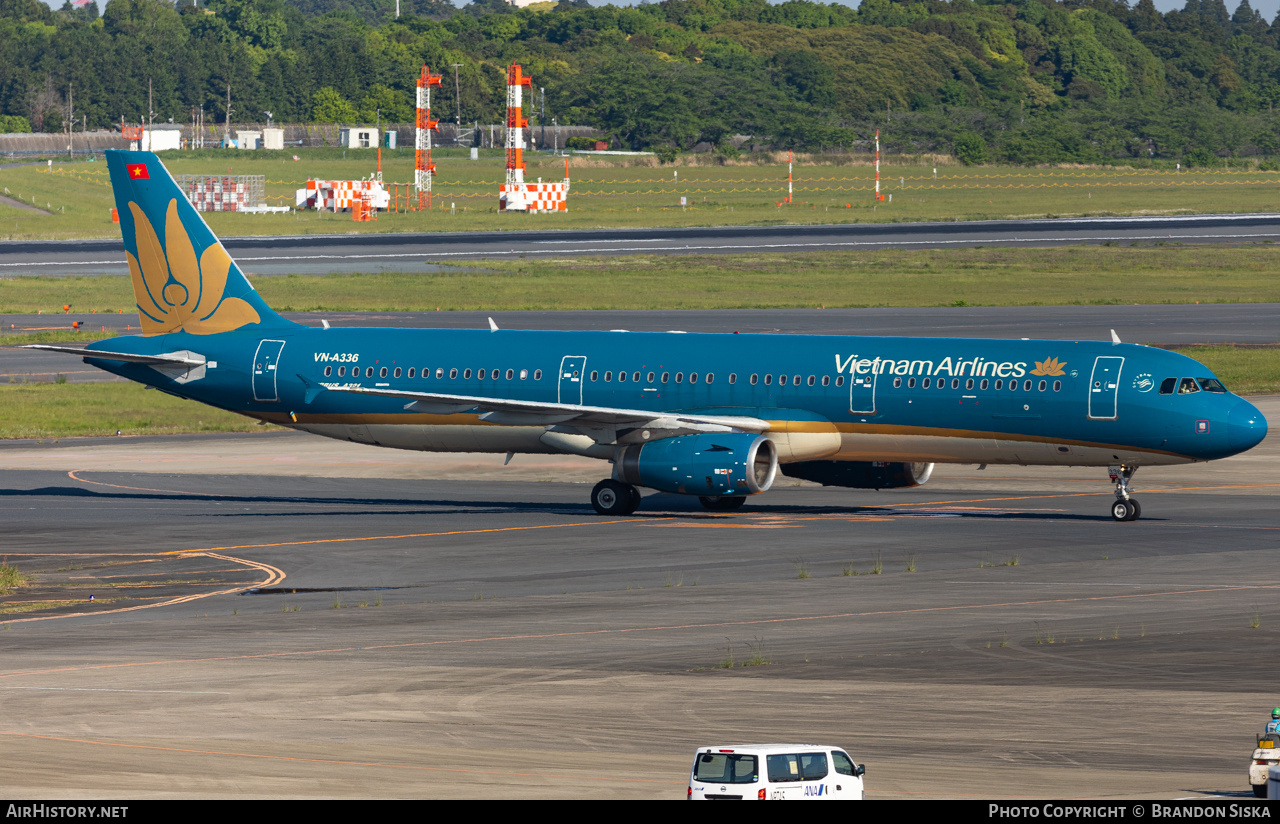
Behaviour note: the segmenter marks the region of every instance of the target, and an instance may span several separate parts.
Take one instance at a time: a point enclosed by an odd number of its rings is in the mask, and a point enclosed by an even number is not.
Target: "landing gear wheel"
[[[1267,784],[1262,785],[1251,785],[1252,790],[1255,798],[1267,798]]]
[[[1139,517],[1141,510],[1136,500],[1132,499],[1126,500],[1118,499],[1112,505],[1111,512],[1113,519],[1117,521],[1131,521],[1135,520]]]
[[[740,508],[745,502],[745,496],[733,496],[713,497],[701,496],[699,499],[704,508],[710,511],[731,511]]]
[[[631,514],[638,507],[640,498],[639,492],[633,486],[610,479],[606,479],[598,483],[593,489],[591,496],[591,502],[594,509],[601,515],[612,516]]]

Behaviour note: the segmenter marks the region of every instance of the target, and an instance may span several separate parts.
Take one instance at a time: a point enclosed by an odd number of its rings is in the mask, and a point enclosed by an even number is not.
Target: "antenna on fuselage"
[[[1112,343],[1117,344],[1123,343],[1113,328],[1110,331]]]

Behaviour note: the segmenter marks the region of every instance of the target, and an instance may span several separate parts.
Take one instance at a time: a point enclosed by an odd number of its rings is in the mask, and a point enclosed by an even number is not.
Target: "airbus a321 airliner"
[[[1255,406],[1228,391],[1207,367],[1181,354],[1119,342],[1028,340],[498,330],[462,330],[305,327],[280,317],[261,298],[153,153],[108,151],[107,159],[143,334],[98,341],[87,347],[32,346],[83,355],[87,363],[170,394],[317,435],[388,447],[435,451],[576,454],[612,464],[590,496],[601,515],[629,515],[641,505],[641,488],[695,496],[710,510],[731,510],[770,488],[778,474],[856,489],[908,487],[926,483],[936,462],[1107,467],[1116,488],[1111,517],[1128,522],[1141,514],[1130,483],[1138,467],[1212,460],[1246,451],[1264,439],[1268,424]]]

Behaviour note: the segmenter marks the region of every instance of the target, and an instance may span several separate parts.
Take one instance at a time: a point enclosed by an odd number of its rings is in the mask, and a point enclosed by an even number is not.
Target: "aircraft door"
[[[875,414],[875,393],[877,374],[873,371],[861,374],[856,371],[856,361],[850,372],[850,411],[859,414]]]
[[[262,340],[255,354],[252,380],[254,399],[260,402],[278,402],[277,383],[277,367],[285,341],[279,340]]]
[[[583,390],[586,356],[565,356],[562,360],[559,375],[559,386],[558,399],[560,403],[567,404],[581,405],[583,401]]]
[[[1088,417],[1092,419],[1113,420],[1118,417],[1118,389],[1124,358],[1113,356],[1098,356],[1095,361],[1089,385]]]

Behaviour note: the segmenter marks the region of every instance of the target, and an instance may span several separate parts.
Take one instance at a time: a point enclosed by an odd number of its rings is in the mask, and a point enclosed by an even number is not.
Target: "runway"
[[[367,326],[434,328],[487,328],[488,316],[505,329],[670,331],[784,334],[895,335],[914,337],[983,337],[1070,340],[1108,340],[1114,328],[1124,341],[1160,345],[1207,343],[1280,344],[1280,303],[1114,306],[979,307],[646,311],[316,313],[284,313],[289,319],[317,328],[322,318],[336,327]],[[0,381],[54,381],[61,374],[70,382],[121,380],[66,355],[5,347],[0,348]],[[78,321],[85,329],[102,331],[103,336],[138,334],[137,315],[72,314],[68,315],[5,315],[10,334],[66,328]]]
[[[105,440],[0,446],[0,525],[9,562],[38,575],[35,585],[0,598],[0,609],[44,599],[47,608],[6,614],[0,625],[0,690],[7,708],[0,782],[14,796],[682,798],[694,746],[752,741],[808,740],[841,744],[868,766],[868,797],[1127,798],[1245,794],[1250,735],[1274,702],[1274,651],[1280,626],[1279,442],[1209,465],[1142,470],[1136,478],[1145,518],[1129,525],[1109,520],[1106,475],[1095,470],[941,467],[927,487],[878,493],[783,485],[730,515],[707,513],[678,496],[650,495],[636,518],[603,519],[591,513],[586,494],[603,466],[588,459],[421,455],[282,434]],[[1280,397],[1257,399],[1274,421]]]
[[[911,223],[741,226],[647,229],[542,230],[454,233],[375,233],[311,236],[223,237],[224,246],[250,277],[298,273],[315,274],[394,271],[401,272],[434,271],[441,263],[532,255],[556,257],[643,254],[716,254],[821,251],[892,248],[945,248],[983,246],[1049,246],[1079,244],[1262,243],[1280,240],[1280,214],[1246,214]],[[0,250],[0,276],[128,274],[120,239],[105,240],[8,242]]]

